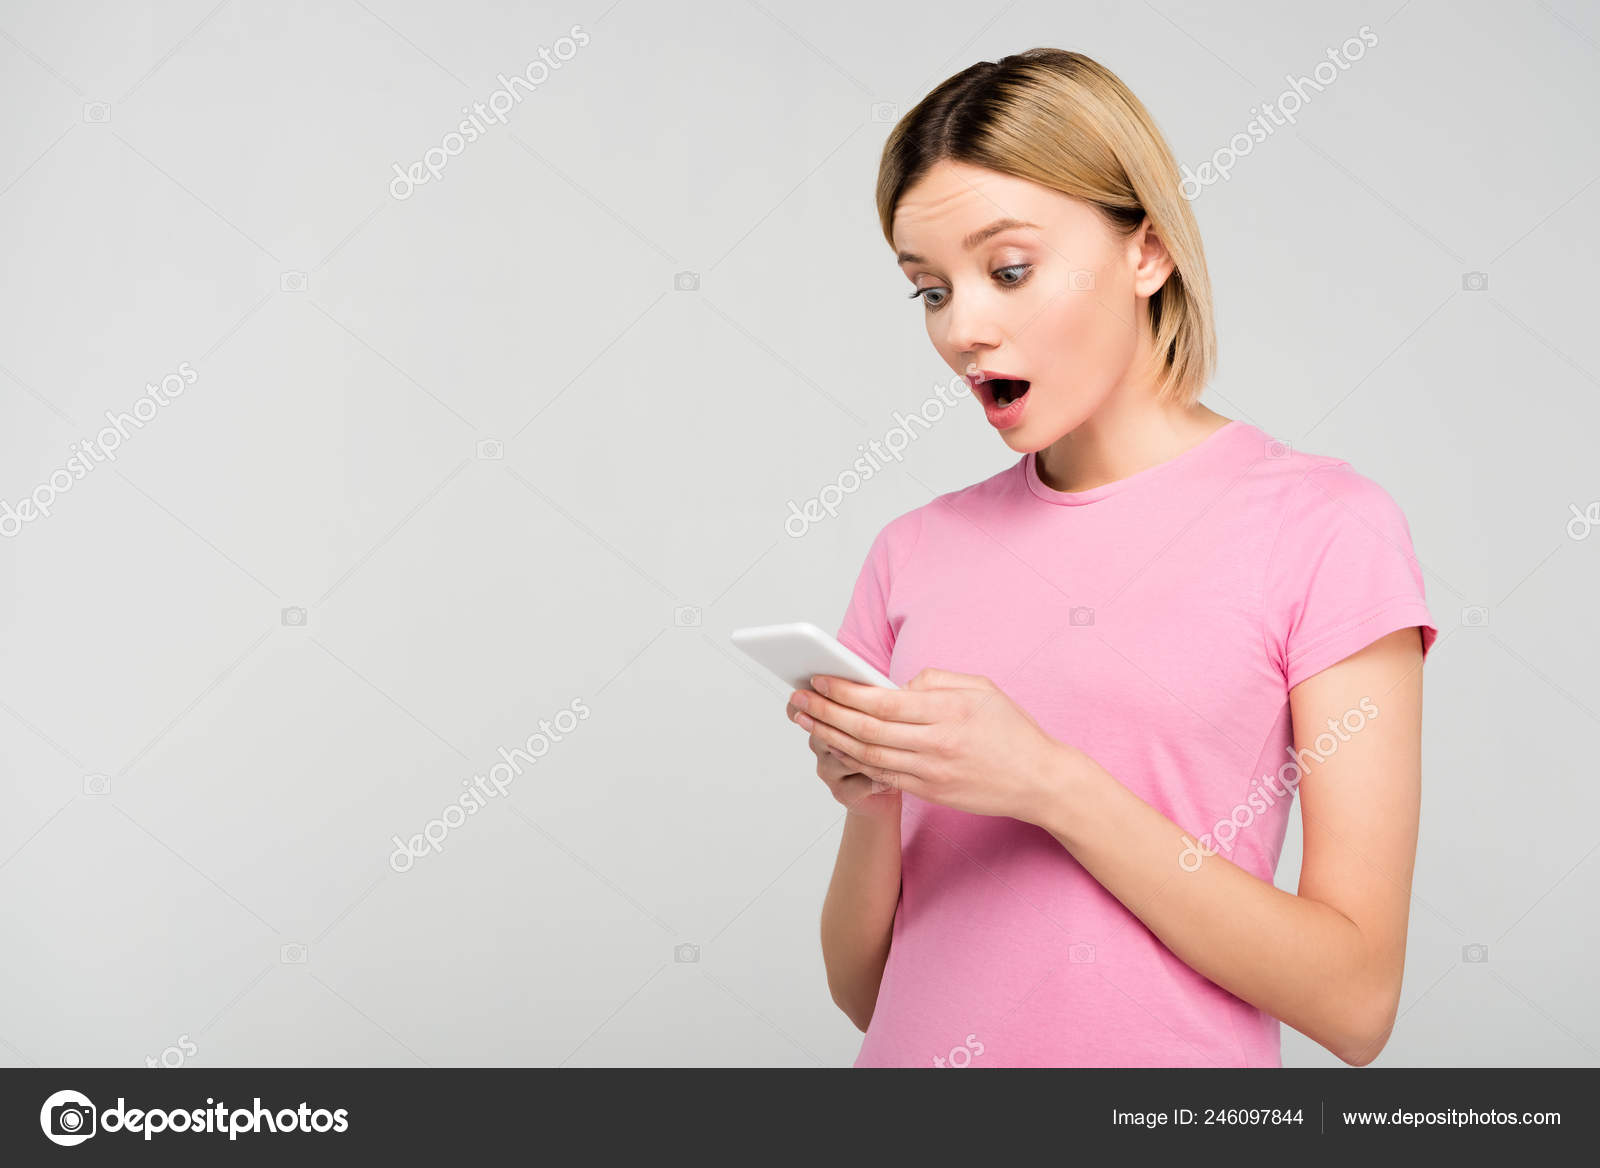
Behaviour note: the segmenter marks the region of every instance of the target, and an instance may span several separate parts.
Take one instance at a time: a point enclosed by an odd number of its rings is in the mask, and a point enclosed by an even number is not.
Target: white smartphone
[[[744,628],[733,631],[731,638],[734,644],[794,689],[810,690],[810,678],[815,675],[836,676],[865,684],[891,688],[900,688],[858,655],[813,624],[800,622],[789,624]]]

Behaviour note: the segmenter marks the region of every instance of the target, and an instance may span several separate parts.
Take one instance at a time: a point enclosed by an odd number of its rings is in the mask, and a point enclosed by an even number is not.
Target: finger
[[[922,691],[938,689],[961,689],[965,688],[988,689],[993,688],[993,683],[986,677],[931,668],[925,668],[907,683],[907,689],[914,691]]]
[[[898,790],[892,782],[867,775],[856,774],[849,777],[846,781],[853,783],[859,783],[863,784],[867,793],[872,794],[882,794]]]
[[[818,777],[824,780],[830,787],[835,785],[853,772],[831,756],[820,759],[816,768]]]
[[[893,792],[894,788],[888,784],[872,779],[860,777],[853,777],[842,781],[835,790],[835,797],[848,807],[853,807],[871,796]]]
[[[810,740],[812,748],[817,755],[819,767],[829,767],[841,774],[855,773],[860,767],[859,762],[830,747],[817,736],[813,734]]]
[[[844,774],[866,774],[868,769],[865,763],[838,750],[824,747],[828,752],[828,758],[841,767]]]
[[[831,756],[820,759],[817,768],[817,775],[831,788],[836,788],[841,784],[855,778],[862,777],[855,765],[844,762]]]
[[[805,714],[820,723],[825,722],[845,731],[858,741],[875,743],[907,750],[916,750],[926,746],[933,731],[926,725],[884,720],[836,702],[815,692],[797,691],[791,699]]]
[[[813,731],[810,740],[819,758],[842,764],[856,765],[858,761],[842,751],[830,745]]]
[[[859,769],[865,765],[858,759],[852,756],[848,753],[838,748],[830,747],[825,747],[828,751],[831,757],[835,758],[843,764]]]
[[[812,689],[837,703],[888,721],[916,724],[929,724],[940,720],[939,699],[929,694],[869,685],[829,675],[817,675],[811,679]]]
[[[900,772],[906,779],[914,781],[915,770],[924,760],[914,752],[877,744],[862,742],[828,723],[816,721],[814,732],[832,748],[849,756],[865,769],[861,772],[879,778],[882,771]]]

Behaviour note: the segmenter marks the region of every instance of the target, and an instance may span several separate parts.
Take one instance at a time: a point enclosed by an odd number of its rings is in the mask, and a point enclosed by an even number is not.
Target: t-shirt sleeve
[[[1438,636],[1426,604],[1423,577],[1404,514],[1384,489],[1355,471],[1345,462],[1313,468],[1290,492],[1288,510],[1269,558],[1264,591],[1266,647],[1270,658],[1285,676],[1286,690],[1399,628],[1420,627],[1424,658]]]
[[[891,521],[876,536],[860,569],[849,604],[836,636],[839,641],[888,677],[898,625],[891,614],[891,590],[896,569],[903,565],[920,529],[920,516],[913,512]]]

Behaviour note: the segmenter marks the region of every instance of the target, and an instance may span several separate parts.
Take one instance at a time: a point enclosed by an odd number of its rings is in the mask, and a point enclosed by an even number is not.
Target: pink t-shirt
[[[1436,638],[1406,518],[1386,491],[1339,459],[1290,451],[1258,428],[1236,418],[1176,458],[1091,490],[1063,494],[1041,483],[1031,454],[981,483],[944,495],[889,522],[872,543],[838,638],[902,686],[925,666],[986,676],[1033,716],[1048,734],[1079,747],[1186,832],[1265,881],[1273,880],[1296,783],[1288,690],[1393,630],[1420,625],[1424,654]],[[902,890],[877,1005],[855,1066],[1280,1066],[1280,1023],[1187,967],[1040,826],[945,808],[905,793],[902,810]],[[1374,706],[1347,713],[1343,733],[1358,732]],[[1331,753],[1340,740],[1331,732],[1316,747]],[[1188,863],[1174,839],[1174,873]]]

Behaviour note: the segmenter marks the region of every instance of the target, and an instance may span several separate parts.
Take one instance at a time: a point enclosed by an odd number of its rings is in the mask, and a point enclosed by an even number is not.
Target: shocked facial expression
[[[942,160],[900,197],[891,231],[901,268],[922,301],[929,338],[949,368],[964,375],[1006,444],[1021,454],[1042,449],[1077,427],[1123,382],[1139,351],[1140,294],[1149,296],[1152,274],[1141,261],[1143,231],[1121,238],[1091,205],[1035,183],[968,164]]]

